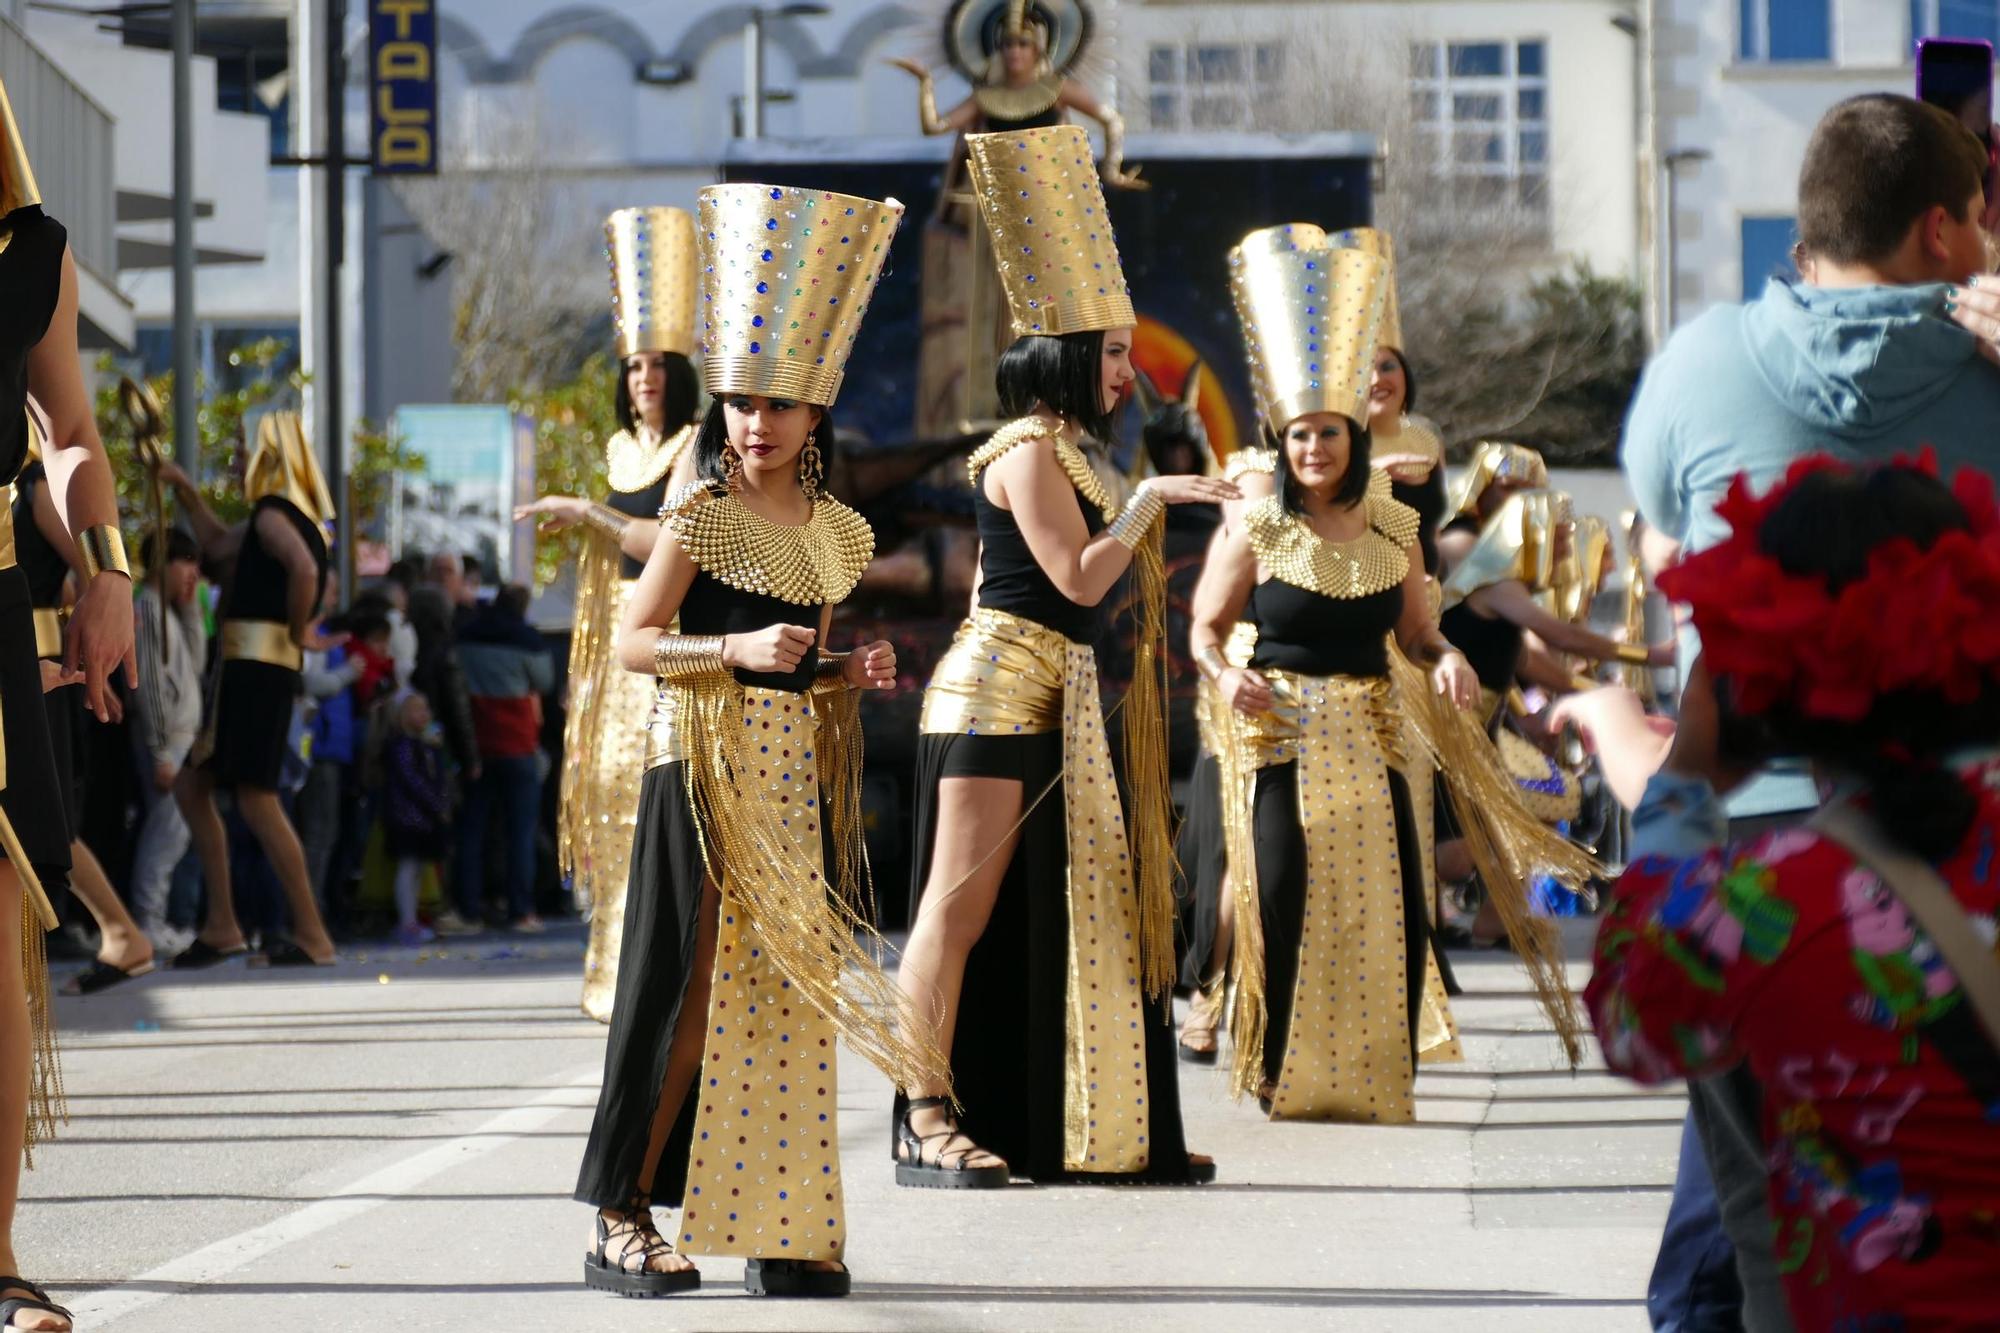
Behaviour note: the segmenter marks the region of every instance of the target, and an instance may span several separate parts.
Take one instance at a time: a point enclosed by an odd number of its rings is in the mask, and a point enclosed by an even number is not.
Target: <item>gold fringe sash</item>
[[[1458,709],[1432,691],[1422,670],[1399,654],[1392,654],[1391,667],[1407,702],[1415,736],[1428,748],[1442,775],[1455,819],[1483,886],[1490,897],[1572,1068],[1581,1062],[1583,1022],[1574,993],[1569,987],[1560,933],[1554,922],[1533,913],[1528,897],[1529,884],[1538,869],[1576,889],[1602,871],[1596,859],[1534,817],[1473,711]]]
[[[1165,699],[1165,612],[1166,580],[1163,555],[1163,523],[1156,522],[1135,550],[1132,571],[1136,610],[1133,676],[1123,706],[1122,731],[1126,783],[1132,805],[1129,829],[1136,857],[1142,984],[1147,994],[1161,1000],[1169,997],[1176,979],[1173,830]]]
[[[1244,947],[1257,903],[1239,887],[1256,881],[1248,783],[1259,768],[1296,761],[1298,814],[1306,848],[1306,903],[1286,1051],[1273,1102],[1273,1117],[1397,1123],[1413,1119],[1407,968],[1409,922],[1404,919],[1401,861],[1388,774],[1400,762],[1403,727],[1389,678],[1309,677],[1267,669],[1276,706],[1255,717],[1236,713],[1224,782],[1244,792],[1225,807],[1233,881],[1239,886],[1236,960],[1240,979],[1232,1032],[1235,1049],[1232,1083],[1234,1092],[1255,1094],[1262,1083],[1268,1008],[1261,937],[1254,952]]]
[[[949,1062],[927,1034],[933,1032],[878,960],[889,947],[853,905],[866,889],[830,893],[820,854],[821,776],[836,758],[843,767],[859,770],[859,732],[836,740],[833,757],[819,750],[818,702],[810,695],[737,685],[731,678],[675,684],[688,753],[687,787],[709,875],[719,886],[728,910],[744,913],[762,941],[754,958],[768,958],[792,991],[823,1014],[854,1049],[900,1086],[949,1086]],[[842,794],[858,787],[858,772],[833,773],[826,784]]]
[[[1062,786],[1067,839],[1069,935],[1065,1014],[1065,1164],[1071,1171],[1124,1174],[1145,1169],[1150,1159],[1143,1020],[1143,930],[1125,818],[1107,739],[1094,653],[1046,627],[993,609],[977,608],[961,626],[926,690],[921,727],[927,734],[1026,735],[1062,730]],[[1024,792],[1024,816],[1046,794]]]
[[[607,1022],[613,1007],[620,956],[629,865],[644,771],[656,748],[672,745],[672,713],[655,696],[652,678],[623,670],[615,655],[620,624],[632,583],[621,577],[622,553],[608,535],[585,527],[570,657],[570,702],[567,716],[558,815],[558,843],[560,871],[570,879],[573,899],[590,920],[581,1006],[591,1017]]]

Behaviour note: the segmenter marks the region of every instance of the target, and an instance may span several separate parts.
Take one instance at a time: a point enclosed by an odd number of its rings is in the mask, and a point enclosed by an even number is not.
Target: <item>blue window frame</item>
[[[2000,46],[2000,0],[1910,0],[1911,31],[1913,40],[1931,37],[1950,37],[1986,40]]]
[[[1823,62],[1832,59],[1831,0],[1738,0],[1739,35],[1738,58],[1747,62]]]
[[[1790,257],[1796,237],[1796,218],[1789,216],[1775,217],[1743,217],[1740,222],[1740,242],[1742,265],[1742,299],[1747,302],[1759,299],[1770,277],[1777,276],[1791,277],[1796,273]]]

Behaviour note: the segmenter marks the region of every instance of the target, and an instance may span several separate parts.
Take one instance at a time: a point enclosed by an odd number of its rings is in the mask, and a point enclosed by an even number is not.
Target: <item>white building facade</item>
[[[1844,97],[1871,91],[1914,92],[1914,43],[1923,37],[1948,36],[2000,40],[2000,0],[1652,0],[1654,141],[1661,168],[1649,186],[1663,218],[1672,195],[1672,227],[1662,229],[1657,282],[1672,298],[1660,304],[1658,333],[1713,304],[1753,298],[1773,274],[1789,273],[1798,169],[1812,128],[1826,109]]]

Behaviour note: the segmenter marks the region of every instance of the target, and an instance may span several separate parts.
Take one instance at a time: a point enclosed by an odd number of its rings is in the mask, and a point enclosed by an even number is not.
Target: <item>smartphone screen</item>
[[[1927,39],[1919,43],[1917,62],[1917,90],[1919,99],[1938,106],[1960,119],[1990,150],[1993,119],[1993,46],[1983,41],[1948,39]]]

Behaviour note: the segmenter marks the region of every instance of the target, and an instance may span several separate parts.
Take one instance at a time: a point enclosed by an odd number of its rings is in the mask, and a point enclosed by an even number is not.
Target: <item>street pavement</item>
[[[704,1259],[700,1294],[644,1303],[584,1291],[578,1278],[591,1214],[569,1198],[599,1079],[604,1031],[577,1010],[582,936],[571,926],[539,938],[480,937],[439,950],[358,950],[327,971],[260,975],[233,963],[209,973],[155,975],[95,997],[58,1003],[71,1123],[26,1177],[16,1239],[22,1263],[94,1333],[271,1333],[275,1330],[1056,1330],[1145,1329],[1644,1330],[1643,1290],[1668,1200],[1684,1099],[1612,1080],[1596,1060],[1567,1072],[1508,954],[1459,955],[1465,1064],[1423,1069],[1416,1126],[1274,1125],[1226,1097],[1220,1071],[1180,1066],[1190,1144],[1219,1158],[1220,1181],[1204,1189],[1029,1188],[966,1196],[895,1188],[887,1156],[889,1087],[869,1065],[843,1052],[840,1107],[854,1293],[846,1302],[787,1303],[744,1295],[740,1260]],[[1572,922],[1573,959],[1588,935]]]

